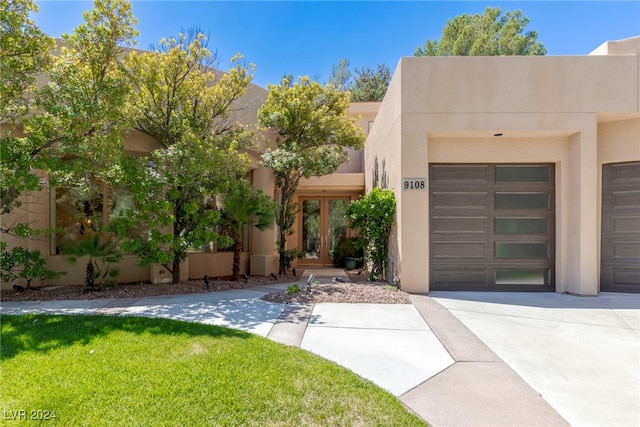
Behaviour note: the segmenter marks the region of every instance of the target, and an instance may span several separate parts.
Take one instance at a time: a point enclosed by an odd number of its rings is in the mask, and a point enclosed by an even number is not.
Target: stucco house
[[[601,291],[640,292],[640,37],[606,43],[587,56],[555,57],[414,57],[400,59],[383,102],[353,103],[348,113],[356,118],[368,136],[363,152],[351,151],[350,160],[334,174],[302,181],[296,197],[301,207],[294,234],[288,238],[288,245],[305,253],[296,263],[302,268],[332,266],[332,250],[339,239],[350,235],[343,213],[348,203],[376,185],[394,190],[397,201],[397,218],[390,242],[389,278],[407,292],[426,293],[432,290],[542,290],[593,296]],[[241,269],[256,276],[277,272],[276,229],[247,231]],[[61,224],[68,194],[62,189],[48,189],[25,198],[22,219],[41,229]],[[230,275],[233,253],[207,248],[189,254],[181,271],[184,279]],[[57,251],[54,237],[49,240],[9,240],[9,244],[41,250],[51,269],[68,271],[68,275],[51,283],[83,284],[83,266],[70,266]],[[169,276],[158,267],[138,267],[136,257],[126,255],[120,264],[121,282],[160,280]],[[255,124],[257,110],[269,93],[264,89],[251,84],[236,118],[246,124]],[[275,191],[272,171],[258,166],[259,152],[251,152],[251,177],[253,185],[272,195]],[[126,150],[147,152],[155,142],[133,131],[126,136]],[[101,193],[106,221],[117,200],[105,191]]]
[[[544,290],[581,295],[594,295],[601,291],[640,292],[640,36],[604,44],[587,56],[547,57],[429,57],[401,58],[365,145],[365,177],[367,190],[376,185],[394,189],[397,199],[397,223],[390,244],[396,278],[405,292],[426,293],[432,290]]]

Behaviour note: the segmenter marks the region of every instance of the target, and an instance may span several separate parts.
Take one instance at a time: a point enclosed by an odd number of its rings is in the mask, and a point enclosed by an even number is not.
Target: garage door
[[[542,290],[554,290],[555,228],[555,173],[553,164],[430,164],[429,169],[430,213],[430,290],[519,290],[523,291]]]
[[[603,165],[602,181],[601,252],[601,280],[600,285],[601,291],[631,292],[640,293],[640,162]]]

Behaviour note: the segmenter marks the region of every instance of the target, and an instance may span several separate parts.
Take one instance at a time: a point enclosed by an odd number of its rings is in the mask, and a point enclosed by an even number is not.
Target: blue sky
[[[461,14],[482,13],[486,7],[500,7],[503,12],[520,9],[530,20],[528,30],[538,31],[538,40],[547,47],[548,55],[585,55],[607,40],[615,40],[640,35],[640,1],[451,1],[259,1],[143,1],[132,2],[140,33],[138,48],[145,48],[163,38],[178,34],[181,30],[196,26],[210,34],[210,48],[217,50],[221,58],[220,69],[226,69],[232,56],[240,52],[247,61],[256,65],[254,83],[266,88],[267,84],[277,83],[284,74],[312,76],[326,82],[332,66],[342,58],[348,58],[352,67],[374,67],[385,62],[393,71],[400,57],[413,55],[414,50],[428,38],[439,39],[446,20]],[[38,0],[40,12],[33,17],[44,32],[55,37],[71,32],[82,20],[82,12],[92,8],[92,2],[73,1]]]

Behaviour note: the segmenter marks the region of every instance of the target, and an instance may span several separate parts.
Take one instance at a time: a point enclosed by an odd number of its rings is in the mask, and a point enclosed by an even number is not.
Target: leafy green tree
[[[211,198],[229,186],[229,182],[245,174],[249,159],[243,151],[250,143],[252,134],[229,120],[232,106],[244,93],[253,76],[251,66],[245,68],[240,57],[233,58],[231,70],[223,74],[206,67],[211,55],[204,35],[192,32],[170,39],[163,39],[153,52],[133,52],[126,58],[126,68],[134,86],[127,108],[133,128],[154,138],[159,145],[147,159],[132,159],[128,162],[125,185],[135,201],[135,209],[124,212],[112,222],[114,229],[127,238],[123,245],[126,250],[141,257],[141,265],[159,263],[172,273],[172,283],[180,283],[180,263],[186,259],[188,249],[220,238],[214,228],[220,221],[220,214]]]
[[[275,148],[267,148],[261,157],[260,164],[273,170],[279,198],[275,214],[278,229],[279,274],[286,274],[286,237],[292,233],[293,224],[298,208],[293,199],[301,178],[308,178],[312,176],[321,176],[335,172],[340,165],[348,159],[345,147],[362,150],[365,138],[362,129],[355,121],[347,116],[349,101],[348,94],[339,90],[330,84],[323,87],[318,82],[311,82],[308,77],[302,77],[295,83],[285,78],[280,85],[270,85],[268,98],[258,111],[258,120],[261,126],[274,129],[278,134]]]
[[[537,41],[537,31],[524,32],[530,20],[519,10],[508,12],[501,16],[501,9],[488,7],[482,15],[475,14],[473,15],[463,14],[447,21],[440,40],[427,39],[424,45],[417,48],[414,56],[491,56],[514,55],[546,55],[546,49],[543,44]]]
[[[351,102],[382,101],[389,85],[391,78],[391,72],[389,67],[383,63],[378,65],[376,70],[363,67],[355,69],[356,74],[352,85],[349,89],[351,93]]]
[[[231,189],[228,189],[222,197],[222,219],[224,224],[228,225],[234,240],[234,254],[232,272],[232,280],[239,280],[240,268],[240,260],[243,244],[243,238],[245,226],[251,225],[255,226],[258,230],[263,231],[273,226],[274,218],[274,209],[273,200],[260,189],[256,189],[252,187],[248,180],[242,179],[232,183]]]
[[[332,85],[339,90],[350,92],[350,101],[355,102],[382,101],[391,79],[391,72],[388,66],[384,63],[377,65],[376,69],[361,67],[355,69],[355,76],[350,69],[350,62],[345,58],[332,66],[328,83]]]
[[[47,69],[50,62],[50,50],[54,45],[53,39],[44,34],[29,16],[39,10],[33,0],[0,0],[0,99],[0,116],[3,121],[14,121],[23,117],[28,112],[29,102],[35,88],[36,75]]]
[[[79,182],[100,177],[107,180],[117,173],[116,160],[122,151],[121,132],[126,124],[123,102],[129,87],[121,66],[121,55],[125,46],[132,45],[137,34],[130,4],[122,0],[96,0],[93,10],[84,14],[85,22],[76,28],[73,34],[64,35],[58,53],[52,57],[50,67],[44,52],[33,47],[40,42],[48,51],[52,44],[26,21],[21,34],[18,27],[12,38],[3,32],[3,54],[5,43],[18,47],[18,40],[23,40],[25,54],[2,63],[3,84],[9,80],[10,91],[2,91],[3,119],[20,110],[23,135],[18,137],[10,133],[1,138],[1,214],[9,213],[20,204],[19,196],[27,192],[37,190],[47,181],[52,186]],[[32,72],[42,71],[49,82],[31,97],[33,86]],[[32,97],[34,107],[27,116],[25,108]],[[16,71],[16,77],[4,78]]]
[[[331,84],[339,90],[345,91],[350,89],[352,84],[352,73],[350,69],[350,63],[347,58],[343,58],[336,64],[332,65],[332,67],[328,83]]]
[[[49,51],[54,45],[53,40],[44,34],[30,18],[29,14],[38,10],[36,4],[30,0],[0,0],[0,123],[0,179],[0,213],[4,215],[11,212],[14,208],[19,206],[18,198],[22,193],[39,189],[40,180],[30,167],[30,150],[25,147],[24,139],[14,136],[9,128],[24,118],[29,111],[35,89],[36,75],[48,69],[50,61]],[[3,224],[1,232],[9,232],[14,228]]]
[[[350,221],[350,227],[359,231],[357,243],[365,252],[371,267],[369,275],[370,279],[375,280],[385,277],[385,273],[388,253],[388,240],[394,220],[396,205],[395,196],[392,190],[375,187],[368,194],[351,204],[347,209],[347,216]]]

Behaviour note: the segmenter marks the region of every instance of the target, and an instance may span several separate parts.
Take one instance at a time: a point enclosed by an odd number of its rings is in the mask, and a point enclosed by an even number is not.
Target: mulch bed
[[[385,282],[374,282],[367,280],[366,274],[360,274],[356,271],[347,272],[349,277],[346,283],[337,282],[307,286],[306,282],[300,282],[303,271],[297,271],[297,276],[290,275],[282,276],[249,276],[247,280],[232,281],[229,277],[210,279],[210,287],[206,290],[204,280],[191,280],[178,284],[153,284],[149,282],[124,283],[89,292],[85,291],[83,286],[49,286],[41,289],[33,288],[18,292],[14,290],[0,291],[0,302],[17,301],[89,300],[98,299],[133,298],[137,299],[152,296],[175,295],[214,292],[280,284],[293,284],[298,283],[300,290],[294,293],[283,291],[268,294],[261,298],[266,301],[285,304],[308,304],[321,302],[352,303],[410,304],[408,294],[390,286]]]
[[[242,278],[238,281],[233,281],[228,277],[210,279],[210,288],[206,290],[204,280],[191,280],[178,284],[155,284],[147,282],[123,283],[93,291],[86,292],[83,286],[74,286],[70,285],[60,286],[50,286],[39,289],[34,288],[19,292],[12,290],[5,290],[0,292],[0,301],[39,301],[62,300],[81,300],[127,298],[141,298],[153,296],[202,293],[238,289],[243,289],[274,284],[293,283],[299,281],[303,271],[297,271],[297,276],[290,275],[282,276],[278,275],[274,278],[270,276],[249,276],[246,283]]]

